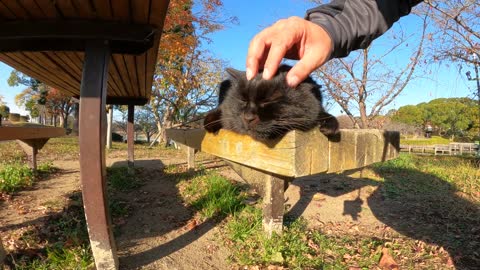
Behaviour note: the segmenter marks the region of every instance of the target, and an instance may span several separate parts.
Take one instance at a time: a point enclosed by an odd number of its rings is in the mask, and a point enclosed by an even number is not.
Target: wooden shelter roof
[[[79,97],[84,55],[84,43],[90,39],[114,36],[112,43],[112,56],[108,71],[109,77],[107,88],[107,103],[122,104],[143,104],[149,99],[160,37],[169,0],[9,0],[0,2],[0,60],[23,73],[39,80],[72,96]]]

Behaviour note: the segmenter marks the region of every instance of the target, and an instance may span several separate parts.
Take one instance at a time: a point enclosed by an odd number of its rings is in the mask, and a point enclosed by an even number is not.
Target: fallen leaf
[[[314,193],[312,200],[317,201],[322,201],[326,200],[325,196],[320,193],[316,193],[315,195]]]
[[[382,251],[382,256],[379,262],[379,267],[383,270],[399,270],[398,265],[394,260],[390,254],[388,249],[387,248],[383,248]]]
[[[194,219],[187,224],[187,228],[188,230],[192,230],[196,228],[197,226],[197,221]]]

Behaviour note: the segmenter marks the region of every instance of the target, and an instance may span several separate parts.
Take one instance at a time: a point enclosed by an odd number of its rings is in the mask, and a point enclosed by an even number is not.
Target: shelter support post
[[[127,134],[128,162],[127,160],[129,172],[133,172],[134,164],[134,105],[129,103],[128,108],[128,114],[127,119],[128,117],[127,130]]]
[[[82,76],[80,96],[80,134],[79,138],[80,150],[80,174],[82,186],[82,194],[91,247],[97,269],[118,269],[118,261],[115,242],[113,236],[106,194],[105,135],[106,115],[105,111],[109,60],[110,62],[110,52],[109,45],[105,40],[89,41],[86,50]]]

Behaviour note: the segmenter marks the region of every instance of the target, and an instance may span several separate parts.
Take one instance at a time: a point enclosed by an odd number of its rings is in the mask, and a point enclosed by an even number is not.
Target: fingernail
[[[299,84],[299,78],[295,75],[291,75],[293,76],[288,76],[287,79],[287,83],[290,87],[294,88],[295,87]]]
[[[246,73],[247,80],[251,80],[253,77],[253,73],[251,69],[247,68]]]
[[[270,73],[268,69],[266,67],[263,71],[262,76],[262,78],[266,80],[270,79]]]

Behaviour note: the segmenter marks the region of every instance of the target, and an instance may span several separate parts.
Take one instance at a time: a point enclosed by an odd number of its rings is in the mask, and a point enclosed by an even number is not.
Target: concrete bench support
[[[16,126],[6,126],[0,127],[0,141],[11,140],[15,140],[21,147],[27,155],[28,162],[30,167],[35,171],[37,167],[37,158],[38,150],[42,149],[49,139],[49,138],[56,137],[64,136],[66,134],[63,128],[50,127],[31,125],[20,125]]]
[[[284,204],[284,192],[289,182],[295,178],[314,174],[338,172],[360,168],[378,162],[389,160],[398,156],[399,148],[399,133],[379,130],[341,130],[339,135],[333,138],[327,138],[316,129],[308,132],[292,131],[279,140],[266,142],[259,142],[246,135],[241,135],[221,129],[217,134],[206,133],[203,129],[168,129],[167,136],[179,143],[225,159],[236,172],[246,181],[255,187],[264,198],[263,221],[265,231],[269,234],[282,231]]]

